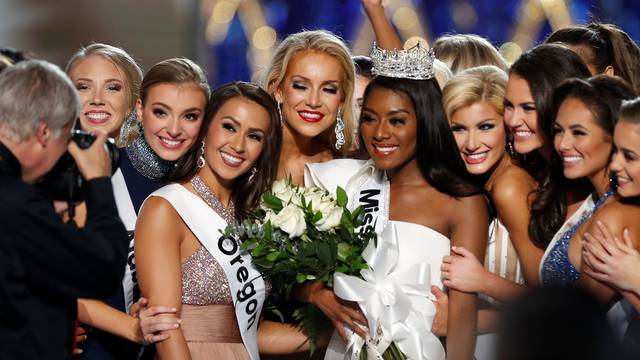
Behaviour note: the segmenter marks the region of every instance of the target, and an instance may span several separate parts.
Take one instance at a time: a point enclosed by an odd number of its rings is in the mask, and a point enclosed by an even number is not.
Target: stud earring
[[[197,166],[198,168],[202,168],[205,166],[206,162],[204,157],[205,149],[205,145],[203,140],[201,143],[200,151],[200,155],[197,160]]]

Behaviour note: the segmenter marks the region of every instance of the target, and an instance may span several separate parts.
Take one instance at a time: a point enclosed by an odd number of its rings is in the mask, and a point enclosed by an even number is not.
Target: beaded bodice
[[[227,278],[222,268],[211,254],[202,246],[197,250],[184,261],[182,265],[182,303],[192,305],[232,304],[232,299]]]
[[[590,218],[593,214],[614,192],[610,191],[603,195],[594,206],[589,209],[584,209],[584,204],[575,214],[582,214],[578,220],[566,230],[562,234],[558,240],[550,244],[550,248],[543,258],[541,266],[540,277],[543,286],[572,286],[576,284],[580,277],[580,273],[570,261],[569,256],[569,243],[581,225]],[[591,196],[584,202],[588,205],[591,200]]]

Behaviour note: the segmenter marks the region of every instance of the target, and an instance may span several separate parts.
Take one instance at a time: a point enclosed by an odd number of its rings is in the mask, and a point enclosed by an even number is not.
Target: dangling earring
[[[285,122],[284,121],[282,114],[281,107],[281,103],[279,102],[277,102],[277,109],[279,118],[281,123]]]
[[[515,154],[515,152],[513,144],[513,136],[510,132],[507,136],[507,151],[510,155],[514,156]]]
[[[136,112],[135,110],[129,113],[129,114],[121,126],[120,131],[118,137],[118,146],[126,146],[132,140],[134,132],[139,135],[141,132],[141,122],[138,121]]]
[[[336,123],[334,131],[336,135],[336,139],[335,148],[338,150],[342,149],[341,148],[345,143],[345,138],[343,130],[344,130],[344,122],[342,118],[341,119],[340,108],[337,115],[336,122]]]
[[[257,169],[254,165],[251,170],[251,173],[248,180],[249,183],[253,182],[257,173]]]
[[[197,160],[197,166],[198,168],[202,168],[205,166],[206,162],[204,157],[205,149],[205,145],[203,140],[201,143],[200,151],[200,155]]]

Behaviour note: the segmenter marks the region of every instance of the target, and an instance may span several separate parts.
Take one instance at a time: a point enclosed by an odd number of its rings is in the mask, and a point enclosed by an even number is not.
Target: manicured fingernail
[[[177,321],[178,325],[179,324],[183,321],[179,318],[175,320]]]

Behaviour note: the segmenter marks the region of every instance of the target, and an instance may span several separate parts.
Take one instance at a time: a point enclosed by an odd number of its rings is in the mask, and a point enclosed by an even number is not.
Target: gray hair
[[[76,90],[67,76],[57,66],[43,60],[28,60],[17,64],[6,69],[0,74],[0,130],[6,135],[21,141],[27,139],[35,133],[41,121],[45,123],[52,129],[54,137],[59,136],[62,129],[78,117],[80,110],[80,103]]]

